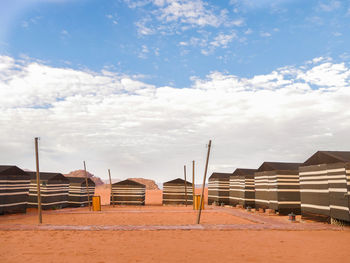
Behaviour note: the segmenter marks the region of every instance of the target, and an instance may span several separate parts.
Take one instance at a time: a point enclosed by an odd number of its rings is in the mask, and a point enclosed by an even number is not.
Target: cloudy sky
[[[350,1],[322,0],[230,0],[224,1],[180,0],[6,0],[0,2],[0,134],[0,159],[2,164],[15,164],[22,168],[35,169],[33,137],[40,136],[40,170],[66,172],[82,168],[82,161],[86,160],[89,171],[106,180],[109,167],[114,178],[141,177],[150,178],[160,182],[183,176],[183,164],[190,166],[193,159],[197,161],[197,180],[202,179],[208,140],[212,138],[212,153],[209,166],[209,174],[213,171],[232,172],[236,167],[256,168],[264,161],[304,161],[317,150],[350,150],[350,63]]]

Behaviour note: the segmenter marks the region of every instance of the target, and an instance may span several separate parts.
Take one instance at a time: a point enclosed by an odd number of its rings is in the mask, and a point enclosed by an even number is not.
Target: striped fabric
[[[86,187],[86,182],[85,178],[79,177],[66,177],[69,181],[69,189],[68,202],[68,206],[73,207],[87,206],[88,204],[88,195]],[[88,181],[89,189],[88,187],[90,198],[90,205],[92,202],[92,196],[94,195],[95,189],[95,183],[89,178],[88,177]]]
[[[300,164],[298,163],[284,163],[264,162],[259,168],[255,175],[254,181],[255,185],[255,200],[256,208],[271,209],[277,211],[281,214],[288,214],[292,212],[299,215],[301,210],[300,205],[300,189],[298,168]]]
[[[29,176],[26,172],[15,166],[0,166],[0,214],[11,213],[25,213],[27,205],[28,200],[29,184],[30,183]]]
[[[69,184],[68,179],[59,173],[50,173],[40,172],[40,189],[42,209],[44,210],[51,209],[60,209],[68,206]],[[32,207],[37,208],[37,195],[36,172],[29,172],[31,177],[31,181],[29,191],[28,207]]]
[[[213,202],[217,202],[218,204],[222,204],[229,205],[230,203],[229,193],[230,191],[230,177],[233,173],[214,173],[209,177],[208,190],[208,203],[209,205],[213,203]]]
[[[113,195],[111,194],[110,198],[110,202],[111,204],[120,205],[145,205],[145,192],[146,188],[143,184],[130,180],[125,180],[120,182],[112,184],[112,191]]]
[[[255,190],[254,177],[255,169],[247,169],[237,168],[234,173],[230,177],[229,202],[231,206],[241,205],[244,207],[250,207],[255,208]]]
[[[162,200],[163,205],[182,205],[186,204],[186,199],[187,199],[187,206],[188,205],[192,205],[193,203],[192,187],[192,183],[186,181],[187,194],[187,198],[186,197],[185,192],[185,182],[183,179],[177,178],[177,179],[170,181],[167,182],[163,184],[163,202]]]

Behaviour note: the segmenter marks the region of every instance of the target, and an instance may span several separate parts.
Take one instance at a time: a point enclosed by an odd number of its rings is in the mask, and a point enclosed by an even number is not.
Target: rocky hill
[[[127,179],[132,180],[134,181],[145,185],[146,186],[146,190],[159,190],[159,188],[157,184],[156,184],[154,180],[147,179],[141,178],[129,178]]]
[[[91,179],[95,184],[96,186],[101,185],[105,184],[104,183],[100,178],[95,176],[87,171],[87,177]],[[65,174],[65,176],[70,177],[85,177],[85,171],[83,170],[76,170],[69,173],[70,174]]]

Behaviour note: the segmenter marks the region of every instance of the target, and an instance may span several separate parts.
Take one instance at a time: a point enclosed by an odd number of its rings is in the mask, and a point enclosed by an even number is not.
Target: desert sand
[[[90,212],[88,208],[69,208],[52,211],[44,211],[42,227],[37,225],[37,212],[34,208],[24,215],[6,215],[0,217],[0,244],[1,262],[141,262],[347,262],[350,256],[348,245],[350,241],[350,231],[348,227],[338,227],[320,223],[308,222],[290,223],[286,217],[248,212],[242,209],[226,207],[207,207],[203,212],[200,226],[196,225],[197,211],[193,211],[191,206],[161,206],[161,190],[147,191],[146,207],[123,206],[109,207],[109,187],[101,186],[95,192],[100,196],[104,205],[101,212]]]

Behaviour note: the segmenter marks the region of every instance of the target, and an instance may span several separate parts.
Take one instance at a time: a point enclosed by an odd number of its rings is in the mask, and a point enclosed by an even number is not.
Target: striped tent
[[[20,213],[25,213],[28,200],[29,185],[30,183],[29,175],[27,173],[16,166],[5,166],[1,165],[0,168],[0,214],[22,212]]]
[[[208,190],[208,203],[209,205],[213,203],[214,202],[221,204],[229,205],[230,203],[229,195],[230,187],[230,177],[233,173],[215,173],[215,172],[209,177]]]
[[[300,214],[300,190],[298,169],[301,163],[291,163],[269,162],[264,162],[259,168],[255,174],[254,182],[255,184],[255,202],[256,208],[271,209],[277,211],[281,214],[287,214],[292,212],[296,214]]]
[[[177,205],[182,204],[180,205],[186,204],[185,185],[185,180],[181,179],[182,178],[178,178],[164,183],[163,186],[163,202],[162,200],[163,205]],[[193,184],[187,181],[186,180],[187,196],[187,204],[189,205],[193,204],[192,185]]]
[[[255,207],[255,194],[254,177],[254,173],[258,170],[254,169],[249,169],[237,168],[234,172],[230,177],[229,202],[231,206],[241,205],[244,207]]]
[[[311,218],[324,221],[329,220],[332,218],[345,221],[350,221],[349,208],[350,178],[350,152],[338,151],[318,151],[303,163],[299,170],[301,193],[301,209],[302,217],[307,218]]]
[[[64,176],[60,173],[40,172],[40,187],[42,210],[51,209],[58,209],[63,208],[68,206],[69,180]],[[37,207],[37,191],[36,176],[36,172],[28,172],[31,180],[30,184],[29,193],[28,207]]]
[[[69,181],[68,205],[68,206],[73,207],[87,206],[88,204],[88,195],[86,185],[86,179],[83,177],[66,177]],[[88,187],[90,198],[90,205],[92,202],[92,196],[94,195],[95,189],[95,184],[89,177],[88,180]]]
[[[146,186],[143,184],[136,182],[132,180],[125,180],[112,184],[112,187],[113,195],[111,194],[110,198],[110,202],[111,204],[120,205],[145,205],[145,194]]]

